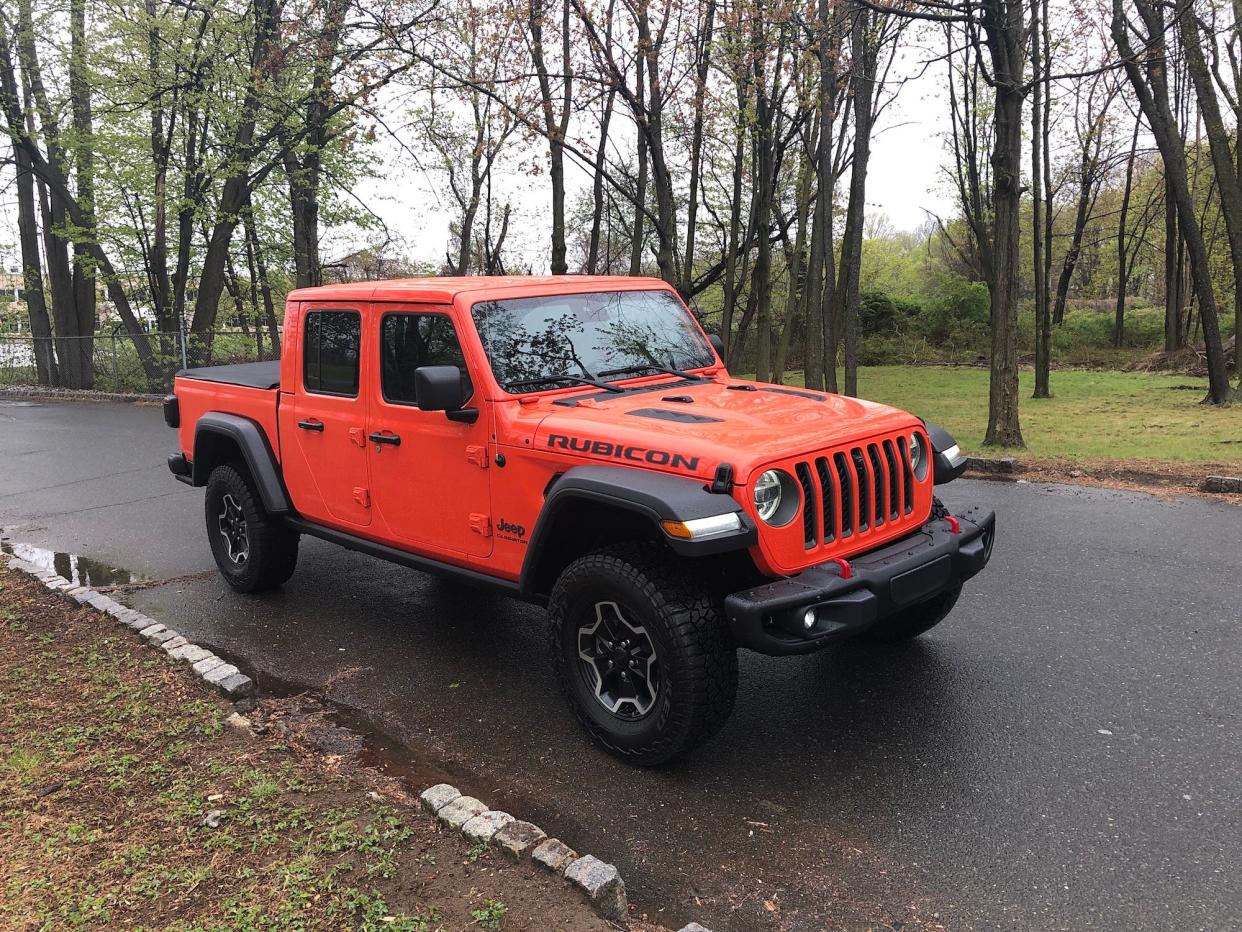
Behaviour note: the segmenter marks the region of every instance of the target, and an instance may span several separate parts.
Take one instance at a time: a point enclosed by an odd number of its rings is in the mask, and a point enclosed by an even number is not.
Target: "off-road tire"
[[[298,556],[299,536],[265,511],[243,465],[232,463],[215,467],[208,480],[205,497],[205,517],[210,546],[219,571],[231,588],[242,593],[256,593],[279,587],[291,577],[296,567]],[[222,532],[222,514],[227,506],[230,510],[239,511],[245,534],[245,558],[239,562],[236,558],[241,551]]]
[[[635,765],[652,766],[673,760],[710,739],[722,726],[733,710],[737,688],[737,649],[730,636],[719,595],[690,568],[652,546],[615,545],[577,559],[564,570],[552,590],[548,608],[552,650],[557,678],[572,710],[593,740],[609,752]],[[600,603],[614,603],[647,633],[659,663],[659,687],[649,711],[629,721],[609,711],[597,696],[579,654],[580,628],[595,617]]]

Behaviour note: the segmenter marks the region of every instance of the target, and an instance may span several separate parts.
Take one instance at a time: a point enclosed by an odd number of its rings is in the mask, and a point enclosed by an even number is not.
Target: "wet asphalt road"
[[[591,749],[560,702],[546,660],[541,612],[305,539],[298,573],[282,592],[259,598],[236,596],[214,576],[202,525],[200,492],[175,483],[162,462],[176,442],[156,407],[84,403],[17,406],[0,398],[0,521],[13,540],[86,555],[168,582],[122,596],[198,641],[243,660],[266,687],[310,686],[360,715],[404,749],[414,782],[445,777],[619,866],[637,906],[673,927],[694,918],[717,930],[812,929],[941,922],[951,928],[1242,928],[1242,582],[1239,577],[1242,511],[1225,504],[1073,487],[960,481],[944,491],[948,505],[980,501],[997,510],[999,535],[992,564],[967,590],[951,619],[916,644],[888,651],[846,645],[811,657],[773,660],[743,653],[737,712],[715,741],[683,763],[657,771],[634,770]]]

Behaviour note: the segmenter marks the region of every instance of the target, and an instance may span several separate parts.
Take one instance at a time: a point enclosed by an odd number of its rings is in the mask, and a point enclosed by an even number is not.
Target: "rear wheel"
[[[737,652],[729,636],[719,598],[687,568],[637,545],[619,545],[582,557],[566,568],[554,587],[549,604],[554,662],[562,688],[577,718],[601,747],[633,763],[650,766],[670,761],[706,741],[725,723],[734,706],[737,684]]]
[[[209,541],[217,567],[228,584],[239,592],[254,593],[277,587],[288,580],[296,568],[299,536],[265,511],[243,467],[238,464],[223,464],[212,471],[207,484],[205,499],[205,517]]]

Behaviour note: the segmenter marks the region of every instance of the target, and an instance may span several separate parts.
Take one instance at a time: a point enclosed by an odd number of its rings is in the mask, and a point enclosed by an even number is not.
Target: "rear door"
[[[448,555],[488,556],[492,548],[492,528],[489,513],[488,413],[478,398],[468,403],[483,409],[474,424],[450,421],[444,412],[420,410],[414,387],[414,370],[423,365],[458,365],[468,386],[471,382],[466,362],[448,307],[377,305],[372,323],[374,355],[379,377],[366,383],[374,394],[369,400],[368,424],[370,469],[377,525],[372,532],[389,537],[394,542]]]
[[[296,391],[283,397],[280,409],[280,430],[284,455],[282,465],[288,489],[297,512],[307,519],[331,525],[362,528],[372,524],[365,429],[366,397],[359,387],[367,384],[366,308],[333,302],[312,306],[301,319],[300,360]]]

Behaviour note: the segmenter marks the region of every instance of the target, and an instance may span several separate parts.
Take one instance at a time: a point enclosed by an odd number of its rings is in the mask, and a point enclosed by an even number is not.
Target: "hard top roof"
[[[459,294],[467,292],[495,292],[506,297],[534,296],[597,290],[631,290],[637,288],[668,288],[661,279],[646,277],[566,275],[542,276],[491,276],[431,277],[358,282],[297,289],[289,293],[289,299],[299,301],[362,300],[406,301],[449,303]]]

